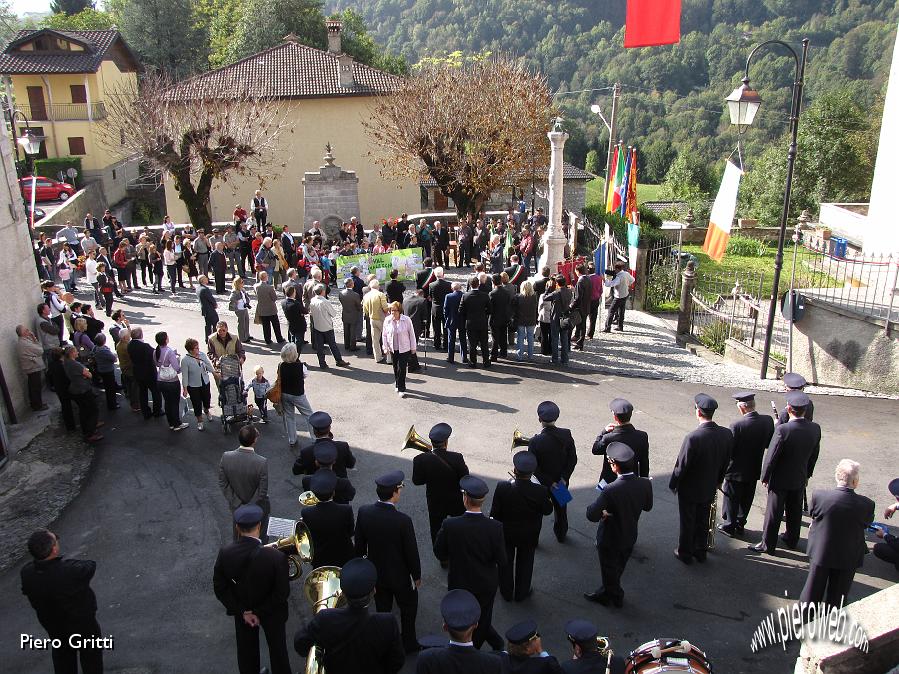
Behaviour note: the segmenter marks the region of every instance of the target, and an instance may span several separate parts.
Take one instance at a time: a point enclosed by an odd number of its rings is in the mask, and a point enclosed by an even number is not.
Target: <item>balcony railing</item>
[[[16,107],[31,121],[72,121],[103,120],[107,115],[104,101],[87,104],[57,104],[40,106],[33,106],[26,104],[20,104]]]

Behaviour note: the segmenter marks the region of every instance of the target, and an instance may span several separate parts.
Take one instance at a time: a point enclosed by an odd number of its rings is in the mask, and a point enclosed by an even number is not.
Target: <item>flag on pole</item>
[[[735,213],[739,184],[743,173],[741,169],[731,162],[727,161],[725,172],[711,212],[709,225],[703,249],[713,260],[719,262],[723,259],[730,236],[732,223]]]
[[[513,254],[514,250],[514,245],[511,227],[508,227],[506,231],[505,253],[507,258]]]
[[[617,144],[613,151],[613,155],[608,174],[606,178],[606,194],[604,195],[606,198],[606,211],[607,213],[612,211],[612,207],[614,188],[614,179],[617,169],[619,149]]]
[[[617,210],[619,215],[624,217],[626,209],[627,195],[632,167],[632,158],[631,147],[626,150],[626,157],[624,165],[624,172],[620,183],[617,187],[618,197],[618,205]]]
[[[625,210],[624,215],[627,222],[637,224],[639,220],[637,198],[637,149],[633,148],[631,154],[632,154],[631,163],[631,170],[629,175],[628,186],[625,202]]]
[[[619,148],[617,166],[615,174],[614,187],[611,197],[611,205],[608,212],[619,212],[621,205],[621,199],[622,195],[620,189],[624,181],[625,173],[625,168],[626,158],[621,155],[625,152],[624,146],[620,144]]]
[[[678,43],[680,39],[681,0],[627,0],[624,48],[655,46]]]

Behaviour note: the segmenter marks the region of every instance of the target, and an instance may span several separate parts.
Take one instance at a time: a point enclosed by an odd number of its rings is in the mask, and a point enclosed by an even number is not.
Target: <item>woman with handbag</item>
[[[155,338],[157,346],[154,352],[154,361],[158,369],[158,386],[164,401],[167,420],[172,431],[180,431],[188,427],[187,423],[181,421],[181,385],[179,379],[181,367],[177,352],[168,346],[168,335],[165,331],[156,333]]]
[[[181,360],[182,395],[190,398],[197,422],[197,431],[204,431],[204,414],[207,422],[212,422],[210,411],[211,400],[210,385],[210,375],[214,375],[214,369],[206,354],[201,351],[199,343],[196,339],[188,338],[185,343],[186,354]]]
[[[384,320],[382,335],[382,344],[384,354],[389,356],[393,365],[395,380],[395,389],[401,399],[406,397],[406,375],[410,358],[415,354],[417,346],[414,327],[410,318],[402,313],[402,305],[398,302],[394,302],[389,305],[390,315]]]
[[[241,342],[247,343],[253,341],[249,333],[249,310],[251,306],[249,295],[244,289],[244,278],[236,275],[232,282],[232,292],[229,299],[229,310],[233,311],[236,315],[238,320],[238,337]]]
[[[308,369],[299,359],[296,344],[289,342],[281,348],[281,357],[282,361],[279,365],[275,384],[266,396],[276,407],[280,406],[285,423],[289,447],[295,447],[297,443],[297,430],[295,413],[297,412],[304,418],[311,437],[314,441],[315,437],[309,421],[313,411],[305,394],[304,380],[308,375]]]

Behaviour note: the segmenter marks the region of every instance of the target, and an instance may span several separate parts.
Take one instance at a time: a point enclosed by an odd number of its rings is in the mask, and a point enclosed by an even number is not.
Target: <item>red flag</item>
[[[680,39],[680,24],[681,0],[627,0],[625,36],[624,43],[624,48],[653,46],[678,43]]]

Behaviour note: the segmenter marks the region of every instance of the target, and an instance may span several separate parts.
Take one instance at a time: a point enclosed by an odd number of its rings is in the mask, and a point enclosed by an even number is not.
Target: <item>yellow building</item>
[[[212,221],[230,221],[237,202],[248,209],[255,190],[261,188],[269,206],[269,222],[300,227],[304,221],[304,172],[317,170],[323,164],[324,146],[330,141],[339,166],[357,175],[360,213],[353,213],[368,227],[374,220],[419,210],[420,192],[417,180],[395,181],[382,178],[373,156],[379,149],[366,135],[362,122],[369,114],[375,96],[390,90],[398,80],[395,76],[356,62],[340,50],[340,22],[328,21],[329,49],[325,51],[299,44],[294,36],[288,36],[282,44],[229,65],[182,82],[179,86],[186,98],[195,99],[245,88],[254,94],[279,100],[288,106],[294,124],[293,131],[282,134],[277,167],[260,183],[253,178],[240,176],[215,184],[210,197]],[[166,182],[166,200],[168,213],[176,223],[188,222],[187,212],[170,182]]]
[[[108,204],[113,204],[125,198],[128,181],[137,176],[137,162],[100,145],[98,141],[98,125],[106,116],[106,100],[130,80],[136,81],[139,64],[117,30],[69,31],[43,29],[20,31],[0,54],[0,73],[3,77],[8,109],[19,109],[28,119],[34,132],[45,136],[38,158],[81,157],[84,180],[100,180]],[[17,116],[15,135],[20,136],[26,127]]]

